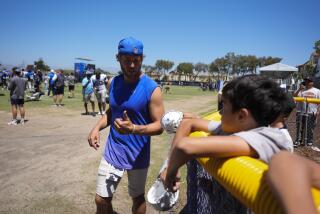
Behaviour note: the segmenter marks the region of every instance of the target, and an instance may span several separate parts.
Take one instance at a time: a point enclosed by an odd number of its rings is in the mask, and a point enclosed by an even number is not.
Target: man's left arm
[[[156,135],[160,134],[164,131],[163,130],[161,126],[161,119],[164,113],[164,107],[161,89],[158,86],[154,91],[151,97],[151,99],[149,105],[149,110],[152,123],[145,125],[135,125],[135,127],[134,134],[143,135]]]
[[[147,136],[149,136],[161,134],[163,131],[160,121],[164,113],[164,108],[162,96],[162,92],[158,86],[154,91],[151,96],[151,99],[148,107],[149,109],[150,115],[152,122],[148,124],[144,125],[139,125],[132,123],[132,122],[128,116],[126,111],[125,110],[123,114],[123,118],[124,119],[120,118],[115,119],[114,124],[119,133],[124,134],[149,135]]]

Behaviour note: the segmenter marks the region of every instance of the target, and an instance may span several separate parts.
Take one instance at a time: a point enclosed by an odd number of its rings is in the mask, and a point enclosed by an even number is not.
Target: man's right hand
[[[100,138],[99,129],[93,128],[89,134],[88,136],[88,140],[89,146],[94,148],[96,151],[100,146]]]

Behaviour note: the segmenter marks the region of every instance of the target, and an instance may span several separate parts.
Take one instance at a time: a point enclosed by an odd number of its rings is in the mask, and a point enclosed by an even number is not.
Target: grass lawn
[[[81,84],[77,84],[75,88],[75,98],[70,99],[66,98],[68,97],[68,87],[65,87],[65,95],[62,103],[64,104],[66,108],[73,109],[77,110],[84,109],[83,105],[82,96],[82,89]],[[41,96],[41,100],[39,101],[33,101],[25,102],[25,105],[26,109],[35,108],[44,108],[49,106],[53,104],[53,100],[52,97],[49,97],[45,95]],[[4,94],[4,96],[0,96],[0,110],[6,111],[10,111],[10,109],[9,92],[7,91],[0,91],[0,94]],[[27,96],[28,92],[26,92]]]
[[[189,97],[193,96],[214,95],[213,98],[217,93],[210,91],[202,91],[199,87],[183,86],[184,87],[178,86],[170,86],[170,92],[163,94],[164,101],[187,99]],[[65,95],[62,103],[64,104],[66,108],[78,110],[84,109],[83,105],[82,96],[82,88],[80,83],[78,83],[75,88],[75,98],[69,99],[67,98],[68,94],[68,87],[65,87]],[[34,108],[43,108],[52,105],[53,101],[52,97],[48,97],[47,95],[42,96],[40,101],[33,101],[25,102],[25,106],[27,109]],[[0,91],[0,111],[11,111],[10,108],[9,91]],[[216,100],[215,102],[214,98],[210,104],[215,105]],[[201,112],[202,115],[207,112]],[[28,92],[25,93],[28,94]]]
[[[163,94],[164,100],[172,100],[185,99],[191,96],[197,96],[210,95],[215,94],[214,92],[210,91],[202,91],[199,87],[187,86],[170,86],[170,91],[167,93],[164,92]]]

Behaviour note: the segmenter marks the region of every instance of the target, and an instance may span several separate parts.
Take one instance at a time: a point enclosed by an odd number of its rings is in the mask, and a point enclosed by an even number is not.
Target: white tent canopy
[[[259,70],[261,74],[271,76],[277,78],[287,78],[289,75],[295,73],[293,72],[298,72],[298,68],[284,64],[280,63],[276,63],[274,64],[263,67],[262,66]]]

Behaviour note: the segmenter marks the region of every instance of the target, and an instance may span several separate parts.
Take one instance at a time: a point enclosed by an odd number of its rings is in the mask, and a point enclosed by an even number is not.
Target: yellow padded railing
[[[297,102],[305,102],[309,103],[320,104],[320,99],[314,98],[300,97],[294,97],[294,100]]]
[[[202,158],[197,159],[200,164],[205,168],[207,172],[215,178],[220,184],[246,206],[252,210],[255,214],[269,214],[284,213],[279,203],[274,196],[265,180],[264,174],[268,171],[268,166],[263,162],[253,158],[242,156],[243,157],[238,157],[226,159]],[[320,214],[320,191],[316,189],[312,188],[313,200]],[[216,112],[204,117],[206,119],[220,121],[220,113]],[[196,137],[201,137],[209,135],[204,132],[194,132],[189,136]]]

